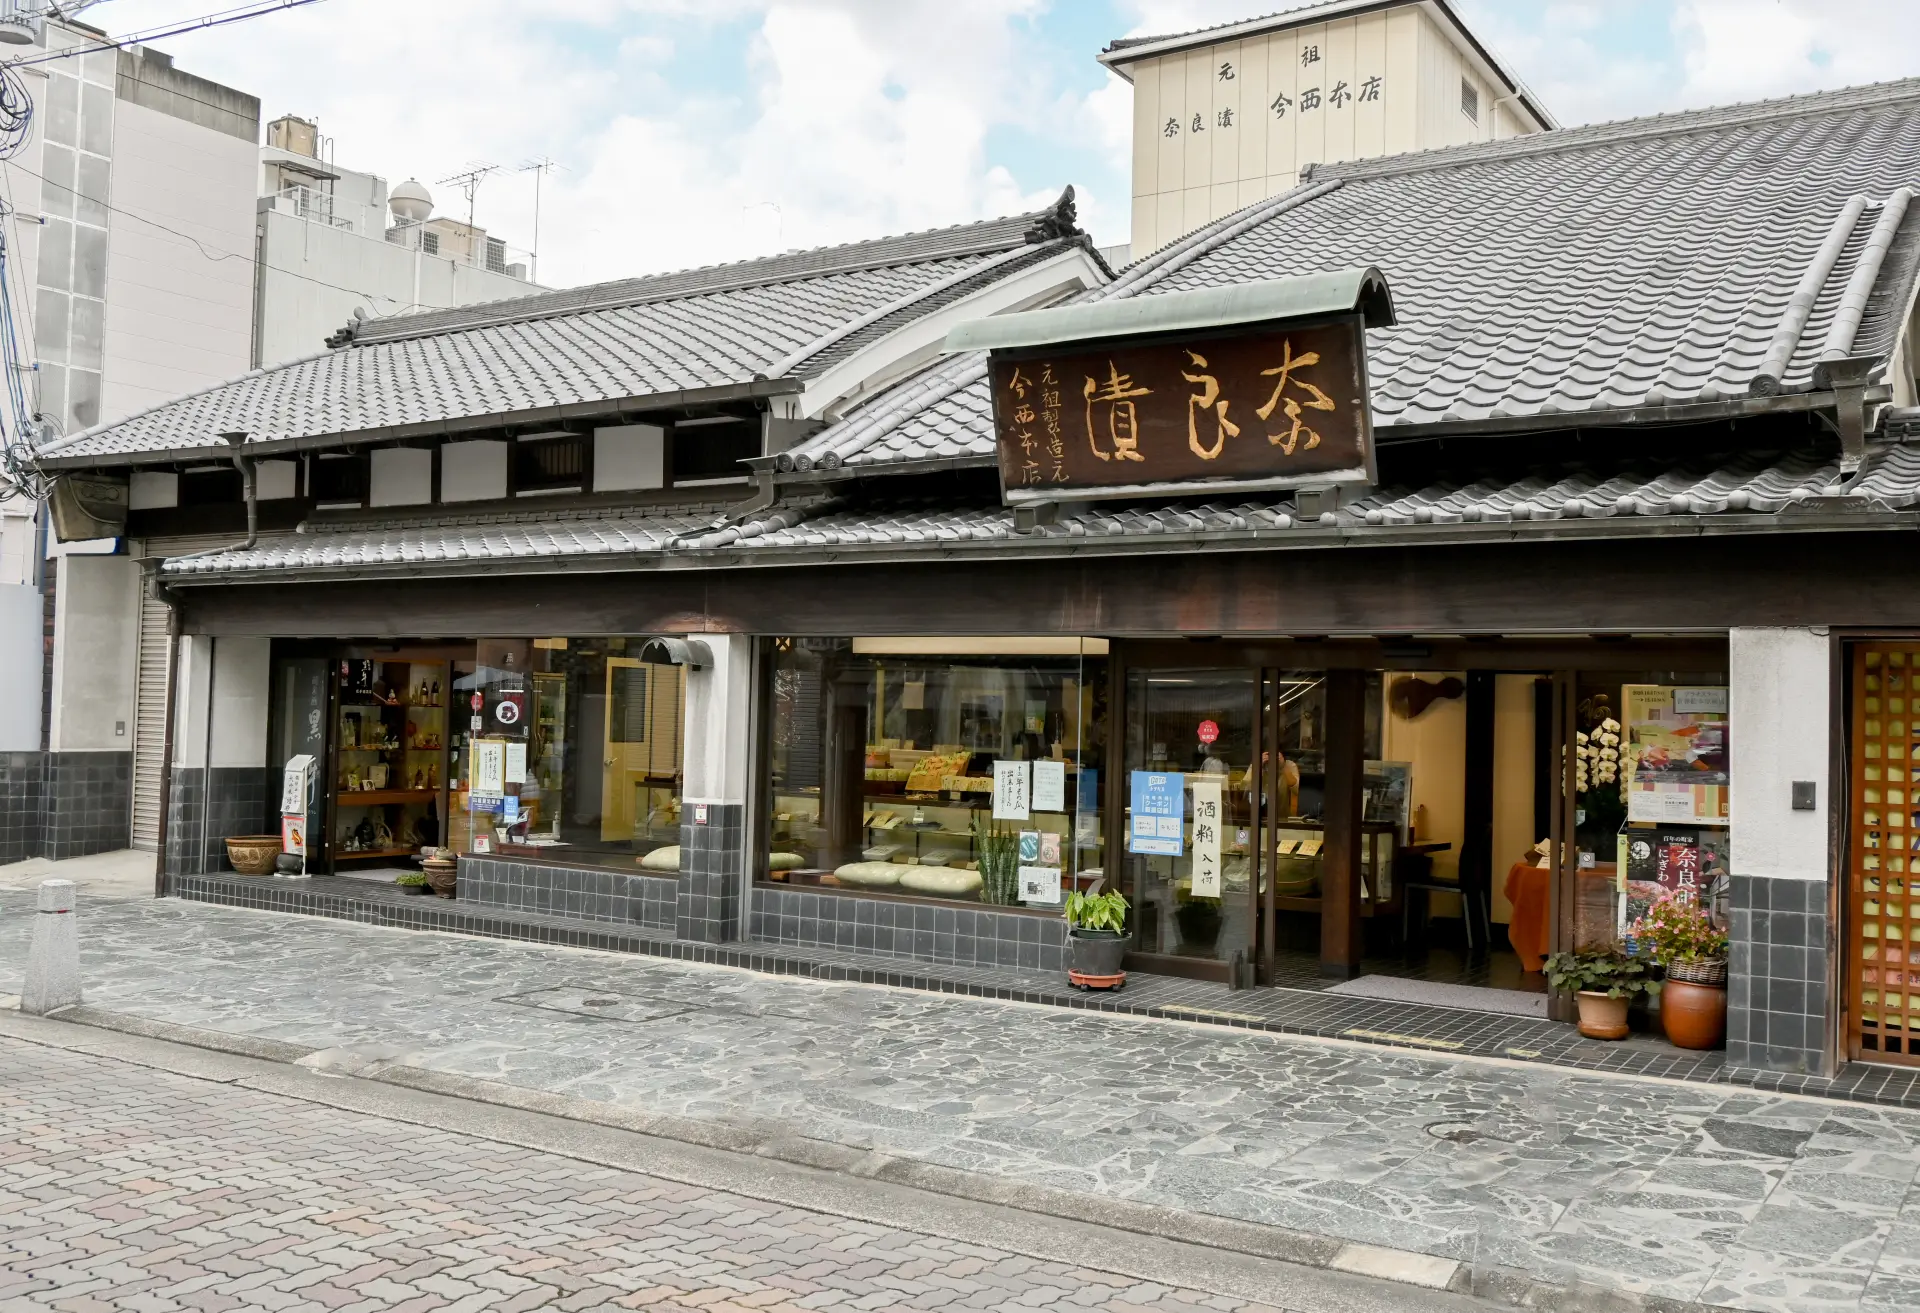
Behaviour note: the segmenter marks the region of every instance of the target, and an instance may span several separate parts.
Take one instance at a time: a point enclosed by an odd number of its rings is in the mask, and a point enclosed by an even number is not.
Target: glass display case
[[[1106,867],[1099,786],[1104,749],[1105,663],[1070,653],[1021,650],[1032,640],[981,640],[982,651],[967,652],[965,640],[944,640],[782,639],[775,642],[767,857],[762,879],[869,893],[1056,908],[1066,892],[1100,878]],[[1020,802],[1003,801],[1003,817],[994,818],[995,774],[1001,766],[1015,772]]]
[[[338,662],[331,774],[330,858],[333,864],[396,860],[444,842],[449,780],[446,700],[451,683],[450,667],[441,662],[348,658]]]

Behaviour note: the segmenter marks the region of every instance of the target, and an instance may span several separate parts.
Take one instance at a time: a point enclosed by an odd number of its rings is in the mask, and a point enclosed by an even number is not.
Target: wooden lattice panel
[[[1920,881],[1920,829],[1914,825],[1920,764],[1920,645],[1868,644],[1855,648],[1852,684],[1847,922],[1850,1056],[1907,1065],[1920,1065]]]

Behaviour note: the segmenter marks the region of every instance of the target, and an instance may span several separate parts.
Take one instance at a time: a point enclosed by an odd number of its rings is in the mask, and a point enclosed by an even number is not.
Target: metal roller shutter
[[[137,686],[133,762],[131,830],[133,848],[157,852],[160,833],[171,649],[168,631],[169,608],[142,590],[137,662]]]

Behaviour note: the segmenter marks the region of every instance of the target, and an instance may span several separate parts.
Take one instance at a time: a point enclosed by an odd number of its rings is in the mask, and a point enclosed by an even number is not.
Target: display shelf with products
[[[450,671],[444,662],[350,658],[339,662],[332,747],[328,855],[332,864],[401,857],[444,841],[448,775],[446,767],[445,692],[450,686]]]

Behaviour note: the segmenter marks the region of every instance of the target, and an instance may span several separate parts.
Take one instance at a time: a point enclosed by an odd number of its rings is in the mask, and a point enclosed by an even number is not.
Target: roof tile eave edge
[[[629,296],[613,296],[566,306],[529,307],[523,314],[512,312],[520,297],[492,303],[501,308],[496,314],[463,321],[457,317],[464,306],[421,313],[422,322],[432,315],[444,317],[438,321],[408,325],[394,324],[399,331],[382,332],[381,321],[367,320],[347,347],[371,346],[482,329],[574,316],[893,267],[1011,251],[1028,244],[1026,233],[1050,212],[1043,210],[939,229],[897,235],[838,247],[816,248],[824,252],[906,244],[915,238],[930,241],[942,233],[952,232],[955,240],[918,252],[901,251],[887,258],[854,259],[750,276],[738,266],[757,263],[771,265],[786,257],[778,256],[709,267],[714,271],[739,270],[734,278],[718,278],[707,284],[676,288],[660,286],[650,295],[644,290]],[[661,284],[677,278],[690,279],[706,270],[699,268],[621,280],[604,285],[609,287],[654,281]],[[972,241],[958,240],[965,231],[1005,229],[1007,234],[989,240],[989,232],[979,231]],[[555,289],[553,296],[564,296],[569,289]],[[793,253],[796,260],[812,252]],[[1011,226],[1016,224],[1025,225],[1016,233]]]
[[[1498,162],[1593,147],[1711,131],[1722,127],[1755,125],[1818,114],[1879,107],[1920,98],[1920,76],[1789,96],[1565,127],[1498,140],[1437,147],[1362,160],[1327,162],[1315,166],[1313,176],[1357,182],[1397,177],[1468,164]]]
[[[572,571],[620,574],[648,561],[651,569],[704,569],[754,565],[772,568],[833,562],[941,560],[1001,555],[1062,557],[1163,551],[1175,546],[1218,551],[1364,547],[1371,544],[1573,541],[1874,531],[1920,527],[1920,508],[1862,512],[1728,512],[1579,519],[1474,521],[1446,524],[1304,526],[1095,535],[1040,534],[943,540],[891,541],[666,549],[649,548],[587,555],[450,558],[340,566],[250,568],[227,571],[161,572],[170,586],[212,586],[240,583],[302,582],[495,575],[536,575]]]

